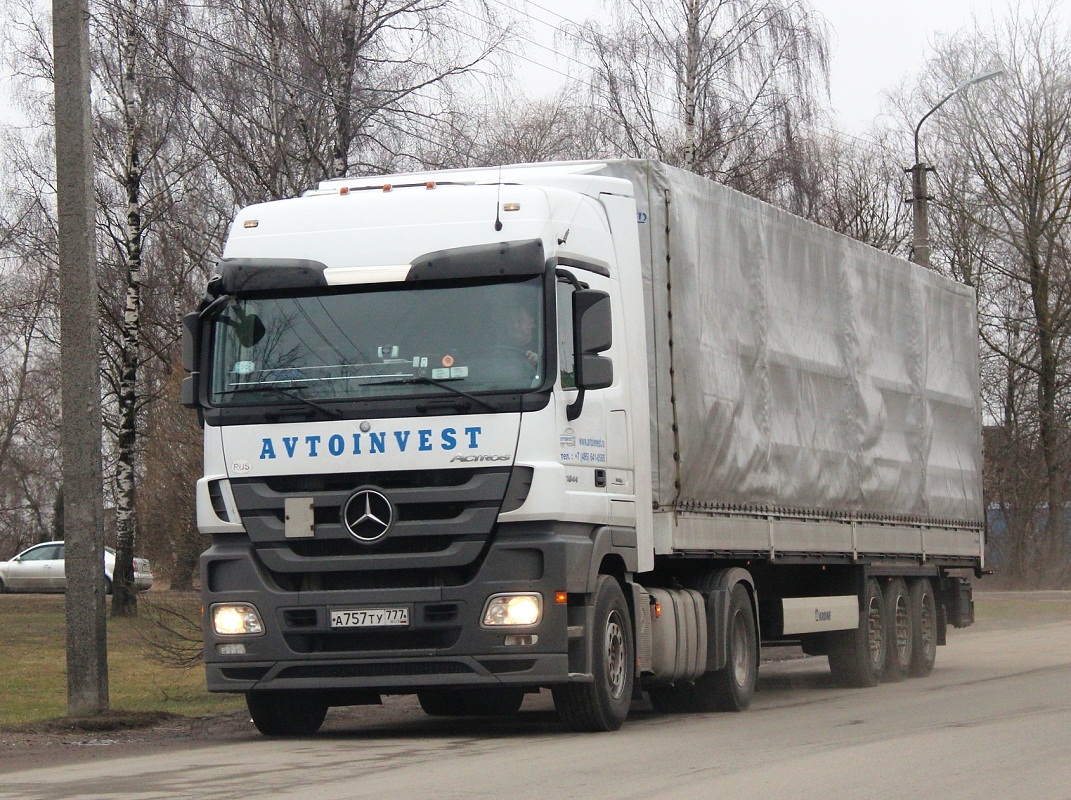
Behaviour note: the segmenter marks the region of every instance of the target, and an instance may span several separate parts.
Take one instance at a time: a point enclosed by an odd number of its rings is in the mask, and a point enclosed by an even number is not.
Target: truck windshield
[[[528,277],[507,281],[440,284],[419,282],[357,287],[321,293],[283,296],[268,294],[233,298],[213,321],[212,405],[223,406],[437,395],[454,389],[457,393],[524,392],[542,384],[546,373],[544,359],[543,278]]]

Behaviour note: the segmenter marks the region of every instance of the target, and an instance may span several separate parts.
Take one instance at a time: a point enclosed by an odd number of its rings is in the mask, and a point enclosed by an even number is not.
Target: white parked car
[[[32,546],[7,561],[0,562],[0,592],[65,592],[66,586],[64,555],[64,541],[53,541]],[[136,589],[140,591],[149,589],[154,581],[149,563],[146,559],[134,557],[134,581]],[[115,562],[115,550],[106,546],[103,556],[103,563],[107,592],[110,593]]]

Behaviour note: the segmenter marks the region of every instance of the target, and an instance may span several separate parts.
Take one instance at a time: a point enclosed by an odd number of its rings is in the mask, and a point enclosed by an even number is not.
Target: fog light
[[[246,604],[219,604],[212,606],[211,613],[214,632],[218,635],[256,635],[263,634],[264,628],[258,612],[254,606]]]
[[[228,643],[217,645],[217,652],[221,655],[246,655],[246,647],[244,643]]]
[[[482,622],[484,627],[499,626],[532,626],[540,623],[542,611],[542,597],[539,593],[496,594],[489,598],[485,606]]]
[[[504,637],[504,644],[507,646],[530,646],[538,643],[538,635],[532,634],[512,634]]]

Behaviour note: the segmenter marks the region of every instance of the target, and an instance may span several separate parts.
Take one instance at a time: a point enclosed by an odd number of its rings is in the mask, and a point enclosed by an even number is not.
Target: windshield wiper
[[[376,382],[368,385],[380,386],[389,385],[412,385],[416,384],[436,386],[467,400],[482,406],[488,410],[493,412],[497,410],[495,406],[480,398],[440,380],[420,375],[415,375],[410,377]]]
[[[245,385],[235,388],[223,390],[222,394],[242,394],[260,392],[271,392],[302,403],[322,413],[327,416],[337,418],[341,416],[341,412],[329,408],[297,393],[292,389],[308,388],[300,384],[287,388],[282,387],[271,384],[255,384],[251,385]]]

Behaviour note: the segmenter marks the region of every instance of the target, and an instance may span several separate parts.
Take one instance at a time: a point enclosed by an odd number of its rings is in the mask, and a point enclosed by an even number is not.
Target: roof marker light
[[[350,190],[348,186],[342,186],[339,190],[339,194],[345,196],[343,195],[348,195]]]
[[[392,185],[390,184],[384,184],[382,188],[383,192],[387,193],[392,191]]]
[[[425,185],[426,189],[431,190],[436,188],[436,183],[433,181],[428,181]]]
[[[259,220],[246,220],[243,226],[248,229],[251,228],[256,228],[259,224]]]
[[[506,212],[515,211],[519,211],[521,207],[519,203],[512,202],[503,204],[502,209]]]

